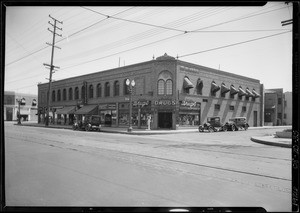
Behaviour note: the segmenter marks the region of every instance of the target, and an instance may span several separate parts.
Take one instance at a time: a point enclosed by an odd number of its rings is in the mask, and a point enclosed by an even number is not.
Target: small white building
[[[5,91],[4,94],[4,120],[7,121],[14,121],[18,120],[19,109],[19,105],[17,100],[23,99],[25,100],[25,104],[24,105],[20,105],[20,111],[21,121],[37,121],[38,116],[37,115],[37,95],[28,94],[20,93],[16,93],[12,91]]]

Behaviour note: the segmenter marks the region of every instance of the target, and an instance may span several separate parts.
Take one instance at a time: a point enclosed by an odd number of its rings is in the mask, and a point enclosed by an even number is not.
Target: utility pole
[[[61,30],[63,29],[56,26],[57,22],[61,24],[63,24],[63,22],[59,21],[58,20],[54,18],[49,15],[49,16],[54,22],[54,24],[52,24],[49,20],[48,23],[53,27],[53,31],[48,28],[48,29],[53,35],[53,39],[52,44],[46,43],[47,44],[50,46],[52,46],[51,61],[51,65],[43,63],[45,64],[42,65],[49,67],[50,71],[49,80],[48,90],[47,107],[46,120],[45,125],[48,126],[49,124],[49,115],[50,109],[51,95],[51,91],[52,75],[54,68],[60,68],[53,65],[54,52],[54,48],[62,49],[60,47],[56,46],[55,45],[55,36],[57,35],[61,37],[62,35],[56,33],[56,29]]]

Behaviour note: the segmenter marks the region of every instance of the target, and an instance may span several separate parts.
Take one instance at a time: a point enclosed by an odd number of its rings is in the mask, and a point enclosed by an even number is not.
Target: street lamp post
[[[130,99],[129,103],[130,101],[129,106],[130,104],[129,109],[129,126],[127,131],[130,132],[132,132],[132,89],[135,85],[135,81],[134,80],[130,81],[128,78],[126,81],[126,85],[129,86]]]

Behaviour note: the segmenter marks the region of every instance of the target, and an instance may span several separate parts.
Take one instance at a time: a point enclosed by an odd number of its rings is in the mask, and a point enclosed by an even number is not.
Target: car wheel
[[[200,127],[198,128],[199,132],[203,132],[204,130],[204,128],[202,127]]]
[[[88,124],[85,128],[86,131],[89,131],[90,129],[89,125]]]
[[[227,126],[223,126],[223,131],[227,132],[225,131],[227,131]]]
[[[232,131],[236,131],[236,127],[233,125],[231,128]]]
[[[211,133],[215,131],[214,130],[213,127],[209,127],[208,131]]]
[[[246,131],[248,129],[249,125],[247,123],[244,128]]]

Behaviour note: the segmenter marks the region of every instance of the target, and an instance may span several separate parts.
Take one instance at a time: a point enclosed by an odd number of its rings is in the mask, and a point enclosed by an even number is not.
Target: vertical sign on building
[[[83,85],[84,92],[82,92],[82,95],[85,97],[82,97],[82,100],[84,105],[87,104],[87,82],[85,81],[84,80]]]

